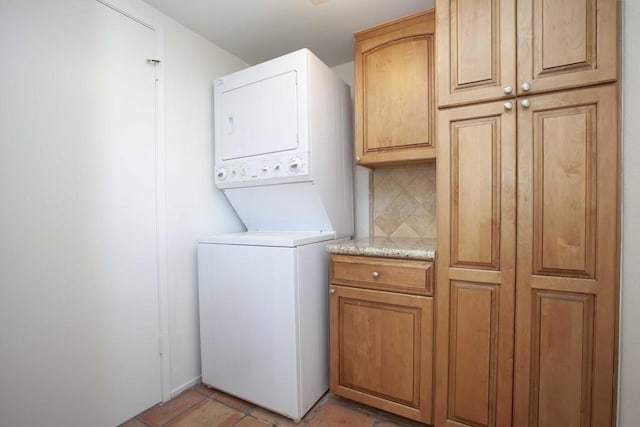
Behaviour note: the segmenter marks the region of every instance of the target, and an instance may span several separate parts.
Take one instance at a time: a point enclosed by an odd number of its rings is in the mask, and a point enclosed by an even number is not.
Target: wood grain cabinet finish
[[[416,163],[435,158],[435,98],[434,75],[434,41],[435,18],[432,10],[360,32],[355,35],[355,151],[358,165],[372,167],[397,164]]]
[[[433,324],[433,298],[414,294],[376,290],[378,286],[362,276],[362,272],[370,267],[374,260],[406,263],[424,276],[423,262],[369,258],[369,262],[360,264],[357,257],[351,262],[345,262],[346,256],[332,255],[332,275],[330,287],[330,383],[332,393],[399,415],[428,424],[432,424]],[[415,271],[399,277],[414,277]],[[336,283],[352,283],[345,286]]]
[[[516,53],[515,0],[436,0],[437,20],[437,57],[436,64],[438,80],[437,106],[449,106],[516,96]]]
[[[518,99],[513,109],[505,109],[503,101],[439,110],[438,206],[439,226],[437,296],[436,377],[434,419],[437,426],[549,426],[604,427],[613,425],[616,368],[619,243],[619,199],[618,86],[613,84]]]
[[[436,284],[437,308],[435,426],[507,426],[511,425],[515,279],[516,183],[516,110],[505,110],[502,101],[487,104],[442,110],[438,114],[439,155],[437,164],[438,230],[438,274]]]
[[[436,7],[438,11],[437,38],[438,106],[451,106],[523,95],[584,86],[616,80],[619,46],[617,33],[619,0],[436,0]]]
[[[518,94],[535,93],[592,85],[592,84],[616,81],[618,72],[619,52],[618,21],[620,1],[615,0],[517,0],[517,52]],[[526,92],[521,86],[527,82],[531,88]]]
[[[528,108],[518,107],[518,197],[517,292],[514,415],[515,426],[539,426],[558,425],[573,427],[612,425],[614,407],[618,266],[618,195],[617,86],[609,85],[564,93],[560,96],[550,95],[532,97]]]

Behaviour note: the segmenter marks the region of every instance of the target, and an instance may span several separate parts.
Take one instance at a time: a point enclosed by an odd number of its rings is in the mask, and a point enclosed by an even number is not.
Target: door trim
[[[157,284],[159,311],[159,333],[158,342],[161,364],[161,394],[163,403],[171,398],[171,362],[169,326],[168,287],[168,275],[166,191],[166,148],[164,130],[164,29],[159,23],[126,0],[95,0],[102,4],[154,31],[155,49],[155,59],[160,60],[156,65],[156,93],[155,114],[156,194],[156,233],[157,245],[156,249],[157,265]]]

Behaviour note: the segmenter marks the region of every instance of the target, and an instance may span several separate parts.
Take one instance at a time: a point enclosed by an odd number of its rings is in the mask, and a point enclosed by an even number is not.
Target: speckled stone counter
[[[402,258],[434,261],[436,257],[436,239],[430,238],[388,238],[375,238],[361,239],[327,245],[326,249],[329,253],[336,254],[385,257],[392,258]]]

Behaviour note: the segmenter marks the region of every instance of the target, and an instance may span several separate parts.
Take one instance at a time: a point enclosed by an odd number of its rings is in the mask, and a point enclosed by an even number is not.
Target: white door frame
[[[166,176],[166,150],[164,132],[164,28],[137,8],[130,1],[120,0],[95,0],[154,31],[155,47],[155,58],[159,62],[155,64],[156,72],[155,137],[156,169],[156,209],[157,269],[157,283],[159,310],[159,348],[161,363],[161,393],[163,403],[171,398],[170,370],[169,319],[168,294],[167,247]]]

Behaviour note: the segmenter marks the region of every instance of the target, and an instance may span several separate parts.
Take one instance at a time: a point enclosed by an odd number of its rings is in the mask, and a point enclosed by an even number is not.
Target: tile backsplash
[[[436,178],[435,163],[424,166],[417,166],[375,169],[371,174],[370,191],[370,235],[377,237],[393,237],[436,238],[436,213],[435,208]]]

